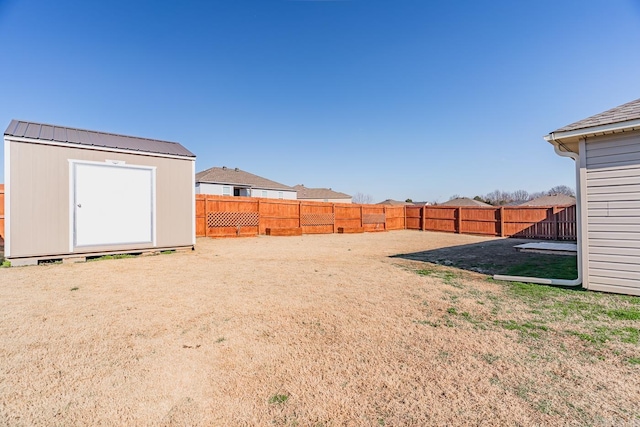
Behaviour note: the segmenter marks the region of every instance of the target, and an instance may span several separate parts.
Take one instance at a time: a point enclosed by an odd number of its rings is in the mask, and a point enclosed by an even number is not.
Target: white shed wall
[[[640,295],[640,134],[622,136],[593,138],[585,143],[586,179],[586,187],[581,190],[586,197],[587,212],[586,237],[587,254],[583,254],[585,265],[585,285],[588,289],[629,294]]]

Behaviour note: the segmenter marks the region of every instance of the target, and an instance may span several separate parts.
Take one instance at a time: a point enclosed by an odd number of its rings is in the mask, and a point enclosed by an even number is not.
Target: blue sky
[[[640,0],[435,1],[419,0],[253,0],[169,1],[0,0],[0,43],[4,66],[0,67],[0,125],[4,129],[13,118],[180,142],[197,155],[196,170],[217,166],[236,167],[288,185],[303,184],[309,187],[328,187],[350,194],[370,194],[376,202],[384,199],[446,201],[453,193],[471,197],[497,190],[543,191],[560,184],[575,187],[573,161],[557,156],[541,137],[557,128],[640,97]]]

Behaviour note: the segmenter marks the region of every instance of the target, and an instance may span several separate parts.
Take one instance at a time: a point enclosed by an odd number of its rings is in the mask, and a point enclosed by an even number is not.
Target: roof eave
[[[582,138],[596,136],[633,131],[640,130],[640,119],[636,119],[634,120],[614,123],[560,132],[552,132],[544,137],[545,140],[555,145],[558,143],[565,143],[576,142]]]

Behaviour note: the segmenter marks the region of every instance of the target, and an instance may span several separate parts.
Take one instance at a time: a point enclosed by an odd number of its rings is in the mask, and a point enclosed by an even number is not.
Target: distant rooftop
[[[329,188],[308,188],[300,184],[293,187],[297,192],[297,198],[300,199],[351,199],[352,196],[340,192],[334,191]]]
[[[12,120],[3,135],[37,140],[47,141],[117,149],[141,153],[152,153],[195,158],[196,156],[179,143],[110,133],[31,122]]]
[[[397,206],[403,206],[407,205],[408,206],[413,205],[413,203],[409,202],[393,200],[394,199],[387,199],[383,201],[376,204],[382,205]]]
[[[563,194],[553,194],[539,197],[534,199],[520,204],[520,206],[570,206],[576,204],[576,198],[574,197]]]
[[[226,184],[243,186],[251,188],[255,188],[277,190],[295,191],[294,188],[279,183],[250,173],[236,168],[228,168],[224,166],[222,167],[213,167],[203,171],[196,173],[195,181],[200,183]]]
[[[443,203],[440,203],[439,206],[452,206],[456,207],[461,206],[459,207],[466,206],[487,207],[491,207],[491,205],[483,202],[464,197],[460,198],[456,198]]]

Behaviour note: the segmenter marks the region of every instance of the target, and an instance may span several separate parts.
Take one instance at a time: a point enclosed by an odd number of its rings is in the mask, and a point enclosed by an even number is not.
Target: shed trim
[[[116,148],[96,146],[91,146],[83,144],[66,143],[55,141],[34,139],[22,137],[16,137],[8,135],[5,135],[5,141],[10,140],[16,142],[20,142],[63,147],[109,152],[113,152],[153,157],[172,158],[172,159],[189,160],[195,163],[195,157],[190,157],[157,153],[145,151],[128,150]]]
[[[77,210],[75,209],[76,197],[76,184],[77,174],[76,165],[82,165],[105,166],[113,168],[145,170],[151,172],[151,189],[150,187],[151,205],[150,207],[151,215],[150,223],[151,227],[151,241],[149,242],[153,247],[157,247],[157,221],[156,202],[157,198],[156,179],[157,166],[152,166],[129,164],[114,164],[107,161],[103,162],[74,159],[68,159],[69,167],[69,204],[70,229],[69,252],[73,253],[86,248],[114,245],[122,245],[144,243],[148,242],[121,242],[102,244],[79,245],[77,242]]]
[[[191,215],[192,223],[192,244],[195,245],[196,243],[196,198],[195,175],[195,162],[192,162],[191,172],[192,182],[191,188],[192,190],[192,209],[193,215]]]
[[[11,199],[10,194],[11,189],[10,180],[10,150],[10,145],[5,137],[4,150],[4,173],[5,193],[4,197],[5,209],[5,221],[4,252],[5,259],[11,256],[11,232],[6,232],[11,230],[10,226],[11,220],[11,208],[10,203]]]

